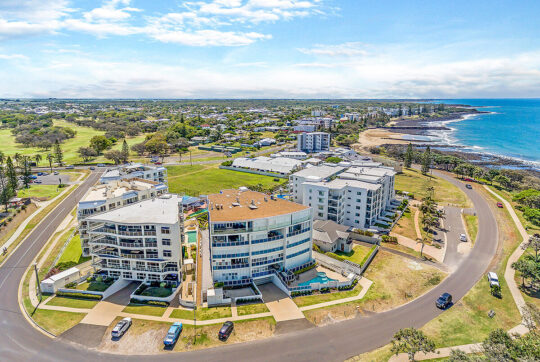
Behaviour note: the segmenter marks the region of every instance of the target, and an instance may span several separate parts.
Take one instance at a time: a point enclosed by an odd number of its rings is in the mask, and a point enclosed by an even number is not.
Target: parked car
[[[105,167],[105,164],[99,163],[101,164],[97,164],[97,167]]]
[[[90,166],[89,169],[91,170],[95,170],[95,167],[94,166]]]
[[[42,176],[43,174],[43,172],[39,172],[38,171],[37,176]]]
[[[497,202],[497,207],[499,208],[503,208],[503,204],[501,202]]]
[[[162,165],[162,162],[158,162],[160,161],[156,162],[155,161],[155,165]]]
[[[42,172],[42,176],[45,176],[50,175],[46,172]]]
[[[490,286],[490,287],[495,286],[500,286],[498,277],[496,273],[494,272],[488,272],[487,274],[487,278],[489,282]]]
[[[41,184],[42,182],[43,181],[37,179],[32,182],[36,184]]]
[[[59,172],[58,171],[54,171],[54,175],[59,175]]]
[[[446,309],[452,302],[452,298],[451,294],[447,293],[443,293],[437,300],[436,302],[436,306],[441,309]]]
[[[132,322],[131,318],[127,317],[121,320],[116,324],[111,333],[113,338],[118,338],[122,337],[129,328],[131,326]]]
[[[37,179],[37,176],[35,175],[30,175],[29,178],[32,179]]]
[[[171,346],[175,344],[179,337],[183,328],[183,326],[181,322],[174,322],[172,326],[169,329],[166,336],[165,337],[163,342],[165,346]]]
[[[72,165],[70,165],[65,168],[67,169],[74,169],[74,166]]]
[[[463,242],[467,242],[467,238],[465,234],[461,233],[463,234],[460,234],[460,241]]]
[[[470,184],[466,184],[466,188],[468,189],[472,189],[472,186]]]
[[[464,178],[463,180],[467,182],[473,182],[474,180],[470,178]]]
[[[234,325],[233,322],[229,321],[226,321],[222,326],[219,331],[218,334],[218,338],[221,340],[225,341],[227,340],[234,329]]]

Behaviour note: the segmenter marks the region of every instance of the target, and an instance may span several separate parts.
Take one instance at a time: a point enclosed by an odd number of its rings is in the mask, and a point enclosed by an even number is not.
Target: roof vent
[[[232,205],[233,206],[235,207],[240,206],[240,203],[238,202],[233,202]]]
[[[249,206],[250,209],[256,209],[258,208],[255,204],[254,200],[252,200],[250,205]]]

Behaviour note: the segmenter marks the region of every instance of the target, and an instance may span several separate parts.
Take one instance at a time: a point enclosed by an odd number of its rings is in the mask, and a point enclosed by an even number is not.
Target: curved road
[[[435,299],[443,292],[449,292],[454,295],[454,300],[459,300],[483,275],[496,252],[498,238],[496,221],[486,200],[473,190],[466,189],[463,184],[443,174],[437,173],[437,176],[447,179],[465,192],[473,202],[479,218],[479,227],[477,240],[474,248],[453,274],[449,275],[444,281],[426,294],[407,304],[386,312],[350,320],[322,327],[308,329],[253,342],[225,346],[218,348],[175,354],[151,355],[151,360],[164,360],[177,359],[193,361],[207,361],[211,360],[230,361],[248,360],[253,361],[342,361],[347,358],[373,349],[389,342],[394,332],[401,328],[413,326],[419,328],[442,312],[434,306]],[[0,339],[0,355],[3,360],[55,360],[127,360],[126,356],[99,353],[81,346],[56,339],[51,339],[30,326],[21,312],[17,298],[18,286],[26,268],[46,242],[48,238],[85,192],[98,177],[98,173],[93,173],[81,186],[61,203],[54,214],[49,215],[40,226],[35,229],[21,246],[7,260],[0,270],[0,319],[2,335]],[[130,356],[131,359],[148,361],[149,356]]]

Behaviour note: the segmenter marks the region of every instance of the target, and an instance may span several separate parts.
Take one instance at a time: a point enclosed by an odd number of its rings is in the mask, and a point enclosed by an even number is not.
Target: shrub
[[[233,162],[232,160],[228,160],[230,161],[225,161],[220,164],[223,166],[232,166]]]
[[[496,297],[500,299],[501,297],[502,299],[501,287],[498,285],[492,285],[491,288],[491,294]]]
[[[381,238],[382,242],[391,243],[397,243],[397,237],[393,236],[386,235],[382,235]]]
[[[313,250],[317,252],[321,253],[321,250],[319,246],[315,244],[313,244]]]
[[[311,265],[307,267],[306,267],[294,272],[294,274],[300,274],[307,271],[312,269],[316,267],[316,264],[315,263]]]
[[[77,299],[102,300],[102,295],[92,294],[78,293],[58,292],[57,291],[56,296],[72,298]]]
[[[135,298],[131,298],[130,303],[137,304],[144,304],[148,305],[164,307],[168,307],[169,305],[169,303],[164,301],[144,300],[139,299]]]
[[[215,282],[214,285],[215,288],[220,288],[224,286],[224,283],[222,282]]]
[[[77,285],[77,283],[76,282],[72,282],[67,284],[66,283],[65,288],[71,289],[76,287]]]

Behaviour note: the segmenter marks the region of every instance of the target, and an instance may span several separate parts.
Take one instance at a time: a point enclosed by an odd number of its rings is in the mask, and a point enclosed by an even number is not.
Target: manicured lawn
[[[429,180],[434,188],[434,197],[436,201],[442,204],[451,204],[466,207],[470,207],[471,203],[468,199],[465,193],[449,182],[440,178],[422,175],[420,171],[412,169],[403,169],[403,173],[395,176],[395,188],[402,191],[407,191],[415,195],[415,199],[420,200],[426,196],[425,189]]]
[[[360,292],[362,288],[358,283],[352,290],[346,291],[341,291],[330,293],[311,295],[302,296],[293,298],[293,300],[298,307],[308,306],[311,305],[350,297],[357,296]]]
[[[75,308],[90,309],[94,307],[99,301],[71,298],[65,297],[55,297],[49,301],[46,305],[57,306]]]
[[[50,185],[30,184],[28,189],[24,188],[17,191],[17,196],[22,198],[27,197],[36,197],[38,198],[45,197],[50,199],[55,197],[64,190],[64,188],[60,188],[56,185]]]
[[[155,316],[161,317],[167,309],[164,307],[155,306],[147,305],[139,305],[130,303],[126,306],[122,312],[129,313],[146,315]]]
[[[112,283],[107,283],[94,281],[90,283],[86,282],[80,284],[74,289],[92,291],[102,292],[106,290]]]
[[[470,215],[466,214],[462,216],[464,216],[465,224],[468,234],[471,239],[470,241],[474,244],[478,231],[478,217],[474,215]]]
[[[37,309],[33,315],[31,315],[35,322],[48,331],[54,334],[54,335],[58,335],[71,328],[80,322],[86,315],[85,313],[78,313],[59,311],[51,310]]]
[[[362,265],[365,259],[373,248],[368,247],[364,245],[355,245],[350,253],[346,253],[338,251],[334,253],[345,259],[360,265]]]
[[[213,307],[211,308],[198,308],[196,312],[197,320],[207,320],[225,318],[232,316],[231,307]],[[193,320],[194,314],[192,310],[176,309],[171,313],[170,318],[174,318],[183,319]]]
[[[237,188],[241,186],[251,187],[260,184],[266,188],[282,184],[288,181],[280,178],[278,182],[274,181],[274,177],[252,174],[241,172],[220,169],[216,167],[209,167],[197,170],[195,166],[203,166],[201,165],[193,166],[171,166],[167,167],[169,174],[176,175],[186,174],[182,176],[174,178],[169,178],[169,190],[173,193],[183,193],[194,196],[202,194],[216,193],[224,189]]]
[[[237,307],[238,316],[243,315],[256,314],[270,312],[264,303],[260,303],[258,304],[241,305]]]
[[[80,238],[79,234],[75,234],[67,246],[62,255],[58,260],[58,264],[63,263],[69,262],[73,262],[79,264],[91,259],[90,257],[82,257],[82,250]],[[67,236],[71,235],[71,230],[67,235]]]
[[[501,286],[502,299],[498,299],[490,294],[489,284],[484,276],[464,297],[448,310],[435,319],[426,324],[422,329],[429,337],[433,338],[438,347],[449,346],[479,342],[485,339],[492,330],[498,328],[509,330],[518,324],[522,319],[511,295],[504,277],[504,271],[509,257],[522,240],[507,210],[496,208],[494,201],[491,206],[497,221],[500,240],[503,244],[502,251],[496,259],[498,264],[490,270],[497,272]],[[480,190],[484,196],[493,201],[495,197],[484,190]],[[492,319],[487,315],[490,310],[494,310],[496,314]]]
[[[172,288],[153,287],[149,287],[143,291],[140,295],[145,296],[149,296],[162,298],[167,297],[171,295],[173,291]]]

